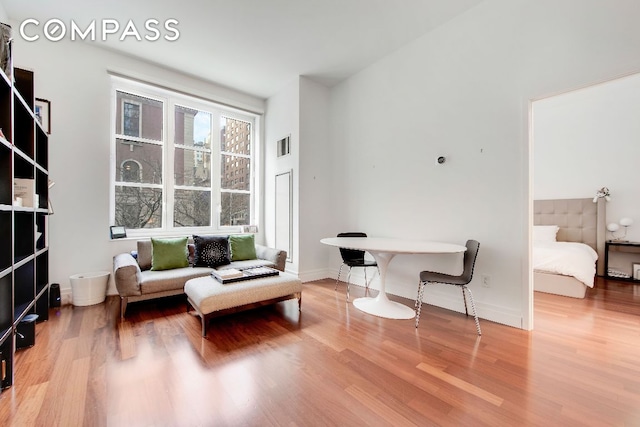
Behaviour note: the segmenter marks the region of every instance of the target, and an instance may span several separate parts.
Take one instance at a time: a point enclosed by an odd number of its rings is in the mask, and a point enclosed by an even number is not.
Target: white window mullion
[[[220,229],[219,215],[221,204],[221,194],[220,189],[221,175],[220,160],[221,152],[220,148],[221,144],[221,129],[220,124],[222,115],[220,110],[214,110],[212,117],[212,143],[211,149],[212,153],[211,178],[211,216],[211,224]]]
[[[115,202],[116,194],[117,169],[116,162],[116,130],[114,124],[116,120],[117,89],[112,79],[111,84],[111,101],[110,106],[111,110],[110,123],[110,196],[109,221],[109,224],[113,225],[116,224],[116,206]]]
[[[167,110],[165,118],[166,127],[165,142],[165,191],[166,195],[164,204],[166,221],[165,228],[171,230],[174,228],[174,214],[175,192],[175,162],[174,158],[175,150],[175,102],[170,100],[167,104]]]
[[[122,134],[115,134],[115,138],[127,141],[130,141],[138,143],[143,143],[160,145],[162,142],[155,140],[138,137],[134,137]]]
[[[260,144],[261,124],[260,117],[255,117],[253,121],[252,133],[251,172],[250,193],[251,191],[251,206],[255,207],[251,211],[251,224],[258,224],[258,218],[260,218],[260,213],[259,208],[261,205],[258,199],[260,184],[259,178],[261,171],[260,166],[263,165],[262,158],[262,145]]]

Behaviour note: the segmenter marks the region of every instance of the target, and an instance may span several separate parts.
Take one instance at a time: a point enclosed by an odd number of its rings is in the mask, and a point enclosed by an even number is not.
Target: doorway
[[[531,200],[545,199],[593,198],[600,187],[608,187],[611,193],[610,200],[606,204],[607,223],[618,223],[621,218],[631,218],[634,222],[626,231],[626,239],[640,242],[640,200],[637,196],[637,184],[640,180],[640,121],[637,116],[640,109],[640,72],[583,88],[536,100],[531,103],[530,138]],[[529,291],[533,293],[533,282]],[[607,239],[613,237],[607,232]]]

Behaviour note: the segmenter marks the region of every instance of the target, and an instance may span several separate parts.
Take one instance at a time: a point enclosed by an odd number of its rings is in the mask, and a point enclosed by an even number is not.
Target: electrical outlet
[[[486,274],[483,274],[481,277],[482,285],[483,287],[490,288],[490,276]]]

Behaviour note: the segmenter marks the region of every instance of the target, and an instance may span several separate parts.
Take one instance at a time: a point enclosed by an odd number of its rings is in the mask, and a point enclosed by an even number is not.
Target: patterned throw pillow
[[[230,263],[230,256],[228,236],[200,236],[194,235],[193,238],[195,247],[194,266],[209,267],[214,268],[218,266],[225,265]]]

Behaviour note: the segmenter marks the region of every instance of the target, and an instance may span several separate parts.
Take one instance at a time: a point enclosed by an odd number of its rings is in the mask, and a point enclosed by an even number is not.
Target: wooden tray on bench
[[[220,275],[218,271],[214,270],[211,274],[211,276],[221,283],[226,284],[241,281],[248,280],[270,276],[279,275],[279,270],[269,267],[254,267],[242,270],[238,270],[241,275],[234,276],[230,277],[224,277]]]

